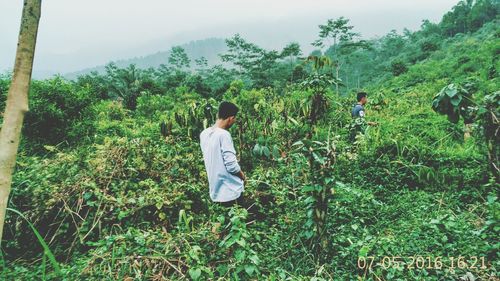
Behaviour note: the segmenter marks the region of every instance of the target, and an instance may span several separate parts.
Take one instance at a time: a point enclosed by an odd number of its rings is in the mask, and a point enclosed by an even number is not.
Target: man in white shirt
[[[244,187],[245,176],[238,163],[232,139],[228,129],[236,122],[236,115],[239,110],[237,106],[229,102],[222,102],[219,107],[218,118],[214,125],[202,131],[200,135],[200,144],[208,177],[210,198],[215,202],[220,202],[225,206],[230,206],[236,203],[241,204],[242,194]]]

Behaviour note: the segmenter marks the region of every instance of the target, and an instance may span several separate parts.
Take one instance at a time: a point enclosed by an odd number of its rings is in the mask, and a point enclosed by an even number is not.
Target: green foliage
[[[7,98],[8,90],[10,86],[10,77],[6,75],[0,75],[0,109],[2,109],[2,111],[5,107],[5,102]]]
[[[106,65],[106,73],[109,78],[108,87],[110,97],[122,100],[127,109],[135,110],[137,103],[137,98],[144,92],[150,90],[154,83],[150,81],[145,77],[145,72],[135,67],[135,65],[131,65],[127,68],[122,69],[118,68],[113,64]]]
[[[356,137],[360,134],[365,134],[368,128],[367,122],[365,118],[353,118],[351,122],[348,124],[347,128],[349,131],[350,137],[350,141],[354,143],[356,139]]]
[[[237,67],[237,71],[241,78],[247,78],[249,84],[257,88],[272,86],[275,78],[280,73],[276,71],[278,67],[277,61],[286,56],[298,55],[297,47],[293,45],[289,47],[280,53],[274,50],[268,51],[244,40],[238,33],[230,39],[226,39],[228,49],[227,53],[220,55],[223,62],[227,62],[232,64]],[[286,75],[284,79],[286,80]]]
[[[500,92],[498,91],[491,94],[485,95],[482,102],[481,106],[478,111],[478,119],[480,120],[481,124],[484,129],[484,136],[488,139],[494,140],[498,138],[498,128],[499,124],[498,117],[500,114],[499,110],[500,108]]]
[[[340,82],[338,82],[335,77],[333,77],[331,73],[325,73],[323,74],[315,73],[310,76],[300,83],[301,86],[307,89],[313,89],[318,92],[325,92],[331,85],[335,85]]]
[[[327,249],[326,231],[325,227],[326,223],[329,200],[332,192],[332,186],[334,179],[331,170],[335,160],[335,143],[328,137],[327,141],[323,142],[315,140],[312,141],[308,139],[301,141],[295,143],[296,149],[307,163],[307,166],[310,179],[302,189],[303,192],[311,195],[306,197],[304,202],[307,206],[307,220],[304,225],[305,229],[304,235],[308,239],[314,238],[311,245],[316,251],[318,257],[322,256],[322,252]]]
[[[255,250],[253,250],[254,246],[248,241],[250,237],[250,233],[247,229],[245,222],[248,214],[246,209],[240,208],[232,208],[229,213],[230,219],[230,231],[224,239],[220,242],[218,246],[229,251],[231,256],[230,261],[230,266],[222,265],[217,268],[218,274],[229,276],[233,280],[246,279],[250,277],[259,276],[259,268],[260,260]]]
[[[319,25],[320,30],[319,35],[319,39],[314,42],[313,45],[319,47],[323,47],[325,39],[332,38],[334,41],[334,45],[341,42],[347,42],[351,41],[354,37],[359,36],[359,34],[352,32],[353,26],[348,25],[349,20],[343,17],[341,17],[336,20],[330,19],[328,20],[326,25]]]
[[[498,1],[490,0],[478,0],[474,1],[470,0],[468,1],[460,1],[457,5],[452,8],[452,10],[444,15],[440,24],[443,32],[446,36],[453,36],[459,33],[473,32],[477,30],[486,23],[496,18],[500,11],[500,4]]]
[[[179,46],[174,46],[176,47],[172,47],[170,55],[168,59],[169,64],[170,64],[177,69],[189,68],[190,66],[190,62],[191,62],[188,56],[183,48]]]
[[[48,257],[50,262],[54,268],[55,273],[60,276],[61,274],[61,270],[59,264],[43,238],[37,230],[29,220],[20,212],[14,209],[8,208],[7,209],[7,210],[16,214],[25,220],[28,224],[41,245],[43,247],[44,251],[43,261],[45,262],[45,256],[47,256]],[[45,267],[45,264],[42,265]]]
[[[471,123],[472,117],[472,113],[470,108],[473,104],[472,97],[472,93],[469,92],[462,87],[454,84],[451,84],[444,87],[434,98],[432,104],[432,109],[437,112],[448,116],[448,120],[453,123],[457,123],[461,115],[467,123]]]
[[[394,76],[398,76],[406,72],[407,72],[408,69],[405,63],[401,61],[394,61],[392,62],[391,63],[391,69],[392,73]]]
[[[56,77],[52,79],[44,81],[34,81],[31,87],[29,105],[30,109],[25,118],[25,123],[23,127],[23,134],[35,143],[54,145],[65,141],[74,142],[78,142],[85,136],[91,135],[92,129],[87,118],[93,118],[87,114],[94,99],[92,93],[88,87],[76,87],[70,82],[65,80],[60,77]]]
[[[275,160],[279,160],[281,157],[281,153],[278,146],[276,144],[272,145],[268,142],[270,141],[265,139],[261,137],[255,145],[253,149],[252,148],[252,153],[257,157],[265,159]]]

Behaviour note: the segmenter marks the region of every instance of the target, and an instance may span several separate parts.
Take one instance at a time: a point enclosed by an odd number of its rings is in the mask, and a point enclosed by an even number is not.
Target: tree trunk
[[[339,78],[340,63],[341,62],[337,60],[336,67],[336,81],[337,79],[336,86],[336,91],[338,95],[339,93],[339,82],[338,84]]]
[[[6,211],[16,159],[24,116],[28,109],[28,95],[31,77],[34,54],[39,21],[41,13],[41,0],[25,0],[24,3],[21,21],[21,26],[19,35],[14,68],[11,84],[7,97],[2,127],[0,131],[0,243],[1,243]]]
[[[349,73],[347,71],[345,72],[346,82],[346,87],[347,93],[349,90],[349,78],[348,80],[349,76],[348,78]]]

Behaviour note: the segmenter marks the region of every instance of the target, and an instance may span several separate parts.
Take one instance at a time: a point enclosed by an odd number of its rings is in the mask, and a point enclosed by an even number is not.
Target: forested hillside
[[[226,51],[227,47],[223,39],[215,38],[210,38],[208,39],[194,41],[178,46],[174,46],[168,51],[160,51],[154,54],[129,59],[119,60],[112,63],[118,67],[125,68],[132,64],[142,69],[155,68],[159,67],[160,65],[169,63],[168,59],[171,55],[173,51],[180,47],[184,50],[189,59],[190,64],[189,65],[192,69],[196,69],[198,65],[195,61],[202,60],[199,62],[206,62],[207,66],[213,66],[221,63],[220,59],[217,54],[221,53]],[[72,73],[65,74],[64,77],[73,80],[79,76],[93,72],[104,73],[105,71],[105,66],[104,65]]]
[[[500,47],[499,2],[494,0],[461,1],[437,23],[424,21],[420,30],[401,34],[391,31],[379,39],[363,40],[346,18],[333,19],[319,26],[313,54],[304,54],[295,42],[279,50],[266,50],[237,35],[225,41],[227,48],[220,57],[223,64],[212,66],[202,59],[194,60],[182,47],[171,51],[168,62],[156,68],[106,66],[105,73],[84,74],[71,81],[61,77],[32,81],[29,100],[30,108],[23,127],[23,137],[16,166],[2,245],[1,280],[462,280],[499,280],[499,169]],[[224,99],[240,106],[236,124],[230,131],[246,178],[245,196],[255,204],[256,212],[250,214],[242,207],[224,208],[209,199],[207,177],[199,142],[199,133],[215,121],[218,105]],[[369,93],[365,120],[352,121],[351,112],[358,90]],[[11,76],[0,76],[0,109],[4,107]]]

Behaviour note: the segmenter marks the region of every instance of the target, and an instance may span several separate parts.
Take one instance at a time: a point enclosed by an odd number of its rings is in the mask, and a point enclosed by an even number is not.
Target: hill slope
[[[213,66],[222,63],[218,55],[219,54],[224,53],[227,49],[224,39],[214,38],[210,38],[208,39],[193,41],[186,44],[180,45],[186,52],[192,62],[192,66],[194,67],[194,60],[204,57],[206,59],[209,66]],[[127,67],[131,64],[135,64],[139,68],[143,69],[152,68],[156,68],[163,64],[168,64],[168,58],[171,52],[170,51],[160,51],[156,53],[145,56],[122,60],[114,61],[117,67],[123,68]],[[87,74],[96,71],[99,73],[104,73],[106,67],[104,66],[98,66],[76,72],[66,74],[63,76],[69,79],[74,79],[81,75]]]

